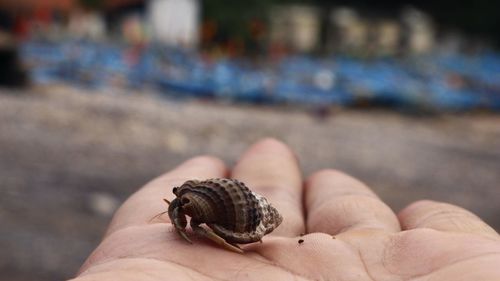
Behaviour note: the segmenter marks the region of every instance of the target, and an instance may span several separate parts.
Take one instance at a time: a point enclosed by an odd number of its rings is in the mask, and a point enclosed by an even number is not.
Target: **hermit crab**
[[[169,206],[167,211],[171,221],[180,236],[190,243],[192,243],[186,232],[187,216],[191,217],[190,224],[193,231],[197,234],[211,240],[225,248],[240,253],[244,251],[236,244],[246,244],[261,241],[263,236],[271,232],[280,225],[283,219],[276,209],[262,196],[253,192],[243,183],[234,179],[220,179],[216,178],[202,181],[194,180],[187,181],[179,187],[174,187],[173,192],[177,197],[172,201],[164,200]],[[199,226],[204,223],[210,228]]]

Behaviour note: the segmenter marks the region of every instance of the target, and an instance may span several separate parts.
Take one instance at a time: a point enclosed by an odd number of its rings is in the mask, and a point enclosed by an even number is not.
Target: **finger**
[[[400,230],[398,219],[392,210],[383,202],[378,198],[372,190],[359,181],[343,173],[333,170],[323,170],[312,175],[306,182],[305,202],[306,206],[306,220],[308,232],[322,232],[334,235],[343,232],[356,229],[379,229],[392,232],[396,232]]]
[[[302,202],[302,180],[299,166],[295,156],[292,152],[285,144],[273,139],[265,139],[255,144],[245,152],[233,170],[231,177],[242,181],[251,189],[257,193],[265,197],[278,211],[283,217],[283,222],[277,229],[273,231],[272,235],[295,236],[304,231],[304,224]]]
[[[454,232],[471,233],[483,235],[489,237],[499,238],[498,233],[491,227],[474,214],[467,210],[451,204],[426,200],[422,200],[411,204],[402,210],[398,215],[401,225],[403,229],[430,228],[437,230]]]
[[[179,186],[183,183],[188,180],[196,179],[203,180],[208,178],[225,177],[227,173],[224,163],[220,160],[216,158],[208,156],[201,156],[190,159],[171,171],[155,179],[147,184],[128,199],[117,211],[109,227],[106,235],[123,228],[134,225],[150,223],[151,219],[156,215],[167,210],[168,207],[162,199],[166,198],[171,202],[175,196],[172,192],[173,186]],[[162,216],[161,221],[169,221],[168,216]]]

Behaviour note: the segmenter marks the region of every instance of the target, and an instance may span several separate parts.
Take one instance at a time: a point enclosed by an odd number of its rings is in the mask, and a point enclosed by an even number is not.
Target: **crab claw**
[[[181,202],[176,198],[169,204],[168,213],[171,221],[174,226],[181,237],[188,242],[192,244],[192,242],[189,238],[186,233],[186,229],[187,222],[185,214],[182,209],[180,204]]]

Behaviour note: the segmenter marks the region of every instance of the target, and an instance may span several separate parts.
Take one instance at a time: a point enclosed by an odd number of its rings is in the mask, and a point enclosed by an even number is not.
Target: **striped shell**
[[[269,233],[279,226],[282,221],[282,217],[274,207],[269,204],[266,198],[253,192],[243,183],[237,180],[231,179],[211,179],[202,181],[192,180],[186,182],[179,187],[175,187],[173,191],[177,198],[178,202],[174,208],[170,203],[169,212],[169,216],[173,219],[181,220],[173,223],[179,231],[178,225],[186,224],[185,218],[180,218],[180,216],[187,215],[191,217],[191,225],[194,229],[199,224],[204,223],[213,230],[214,233],[232,245],[236,243],[244,244],[259,241],[264,235]],[[178,209],[175,215],[173,213],[176,208]]]

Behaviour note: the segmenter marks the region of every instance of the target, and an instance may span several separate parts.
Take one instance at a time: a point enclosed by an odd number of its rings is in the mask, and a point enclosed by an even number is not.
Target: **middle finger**
[[[302,178],[298,163],[294,155],[286,145],[274,139],[265,139],[255,144],[245,152],[233,170],[231,177],[242,181],[252,190],[259,194],[264,196],[278,211],[283,217],[283,223],[271,234],[292,237],[304,232],[305,227],[303,214],[302,199]]]

